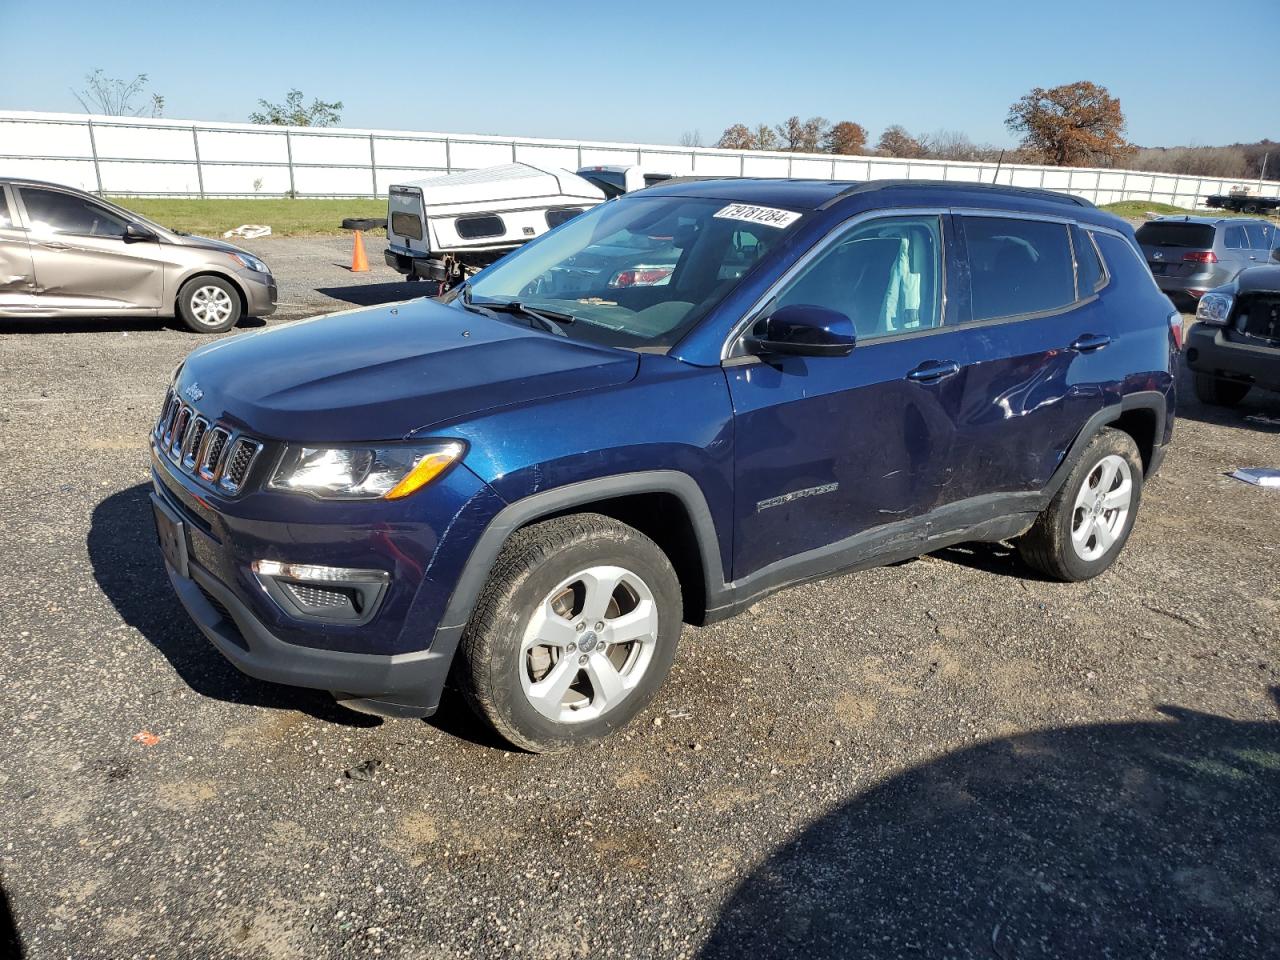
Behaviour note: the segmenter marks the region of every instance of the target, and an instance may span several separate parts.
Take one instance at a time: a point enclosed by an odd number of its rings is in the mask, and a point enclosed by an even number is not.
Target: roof
[[[1090,202],[1074,195],[1039,189],[965,182],[922,180],[874,180],[862,182],[806,179],[712,178],[676,178],[650,187],[645,195],[677,195],[762,204],[797,210],[825,210],[840,204],[861,201],[860,206],[873,206],[878,200],[895,205],[945,203],[950,205],[1003,206],[1027,210],[1039,209],[1092,219],[1111,216],[1100,211]]]
[[[1221,217],[1213,216],[1179,215],[1165,215],[1151,219],[1146,222],[1162,222],[1166,223],[1177,222],[1183,222],[1195,224],[1210,225],[1226,222],[1263,222],[1254,217],[1232,216],[1225,216]]]

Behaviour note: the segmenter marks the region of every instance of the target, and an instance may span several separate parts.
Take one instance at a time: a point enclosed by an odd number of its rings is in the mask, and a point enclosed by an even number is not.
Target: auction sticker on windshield
[[[738,203],[731,203],[713,214],[717,218],[740,220],[778,228],[786,228],[801,217],[800,213],[782,209]]]

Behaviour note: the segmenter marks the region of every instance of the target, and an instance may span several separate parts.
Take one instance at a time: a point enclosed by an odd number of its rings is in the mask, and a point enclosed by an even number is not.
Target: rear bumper
[[[448,271],[444,263],[437,258],[409,256],[387,249],[384,253],[384,260],[386,264],[400,273],[412,279],[439,281],[446,279]]]
[[[1197,322],[1188,332],[1185,350],[1188,366],[1194,371],[1217,375],[1223,374],[1248,379],[1258,385],[1269,389],[1280,390],[1280,348],[1228,340],[1224,328],[1210,327]]]
[[[188,576],[183,576],[166,562],[166,570],[176,595],[195,624],[220,653],[243,673],[264,681],[329,691],[343,704],[354,709],[385,716],[429,716],[436,711],[451,659],[429,651],[391,656],[366,655],[303,647],[280,640],[220,581],[197,563],[191,562]]]
[[[1205,291],[1229,282],[1234,277],[1231,270],[1211,269],[1183,276],[1173,277],[1155,275],[1155,279],[1159,289],[1167,294],[1183,294],[1196,298]]]

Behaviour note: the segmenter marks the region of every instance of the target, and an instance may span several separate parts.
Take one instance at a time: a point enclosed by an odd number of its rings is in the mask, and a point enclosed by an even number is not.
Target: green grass
[[[1136,200],[1128,200],[1101,205],[1102,209],[1127,219],[1145,219],[1148,212],[1163,215],[1218,215],[1226,217],[1235,216],[1256,216],[1260,219],[1269,219],[1265,216],[1239,213],[1227,210],[1207,209],[1194,210],[1171,205],[1166,203]]]
[[[201,235],[219,237],[225,231],[247,223],[270,225],[274,235],[288,236],[342,234],[341,221],[349,217],[386,217],[387,204],[385,199],[183,199],[114,197],[112,201],[171,229]]]

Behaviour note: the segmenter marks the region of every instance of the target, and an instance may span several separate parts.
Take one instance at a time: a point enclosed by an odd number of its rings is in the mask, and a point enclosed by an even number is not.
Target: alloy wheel
[[[190,298],[190,307],[192,315],[199,323],[209,326],[216,326],[224,322],[231,316],[234,306],[229,294],[219,286],[205,285],[196,289]]]
[[[1097,560],[1109,551],[1123,531],[1131,507],[1134,487],[1131,468],[1127,460],[1119,455],[1111,454],[1101,459],[1086,477],[1076,497],[1071,522],[1071,542],[1076,554],[1083,560],[1090,562]]]
[[[652,662],[658,635],[658,610],[652,591],[637,574],[618,566],[593,566],[564,579],[538,605],[525,630],[519,652],[521,685],[528,702],[543,716],[557,723],[573,724],[596,719],[612,710],[637,687]]]

